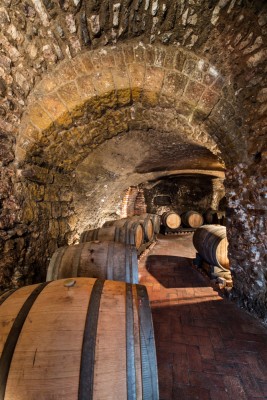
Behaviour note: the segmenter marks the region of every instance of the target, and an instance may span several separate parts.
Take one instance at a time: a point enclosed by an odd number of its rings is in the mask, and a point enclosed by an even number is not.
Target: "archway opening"
[[[199,177],[208,175],[223,179],[225,169],[241,158],[245,148],[235,146],[241,134],[236,122],[234,104],[231,91],[221,90],[228,84],[219,71],[203,59],[180,49],[139,45],[126,46],[85,53],[68,62],[64,62],[40,82],[30,96],[27,109],[23,117],[16,152],[20,173],[19,177],[23,202],[21,217],[30,237],[34,237],[34,244],[28,248],[24,261],[28,267],[27,275],[19,277],[27,281],[31,270],[35,281],[43,277],[51,255],[58,246],[75,243],[85,228],[99,226],[106,220],[118,215],[124,191],[129,187],[178,175],[192,174]]]

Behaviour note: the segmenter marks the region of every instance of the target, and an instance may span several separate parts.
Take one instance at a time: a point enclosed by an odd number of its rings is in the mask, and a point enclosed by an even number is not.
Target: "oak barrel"
[[[70,400],[103,399],[116,400],[135,399],[159,400],[156,355],[152,319],[147,292],[145,286],[113,281],[107,281],[91,278],[74,278],[66,280],[59,280],[21,288],[6,296],[0,307],[1,340],[0,345],[0,399],[5,400]]]
[[[143,244],[145,235],[143,225],[137,220],[132,220],[132,216],[128,218],[124,218],[117,220],[106,221],[103,225],[104,228],[114,226],[121,229],[124,233],[123,235],[126,239],[126,243],[135,245],[137,249]]]
[[[154,231],[155,234],[158,234],[160,231],[161,222],[161,218],[160,215],[156,214],[149,214],[151,217],[153,221]]]
[[[136,221],[140,223],[143,227],[144,231],[144,237],[145,241],[149,241],[148,242],[152,240],[154,236],[154,226],[153,219],[151,215],[152,214],[143,213],[145,214],[137,215],[129,218],[133,221]]]
[[[228,241],[226,235],[226,229],[224,226],[216,225],[203,225],[194,232],[193,239],[193,243],[196,249],[205,261],[214,266],[218,266],[222,268],[229,269],[229,261],[227,253],[228,245]]]
[[[126,232],[126,229],[115,226],[106,226],[101,228],[92,229],[88,231],[84,231],[81,235],[80,239],[80,243],[90,242],[94,240],[99,240],[106,241],[106,240],[128,244],[139,245],[138,238],[138,234],[131,234],[130,232]]]
[[[181,223],[181,219],[179,215],[173,211],[170,211],[163,213],[161,217],[162,224],[166,227],[170,229],[176,229],[180,227]]]
[[[135,246],[109,241],[94,241],[80,244],[62,247],[56,250],[52,257],[48,268],[46,281],[50,280],[74,277],[91,277],[103,279],[107,279],[121,281],[131,283],[138,283],[138,266],[137,251]]]
[[[121,232],[119,228],[113,227],[106,227],[104,228],[98,228],[90,230],[87,230],[82,233],[80,239],[80,243],[81,243],[98,240],[104,241],[108,240],[109,241],[113,241],[118,242],[125,243],[126,240],[125,235],[121,235]]]
[[[181,216],[182,221],[185,226],[191,228],[197,228],[203,225],[204,220],[202,215],[199,213],[195,211],[190,211],[183,213]]]

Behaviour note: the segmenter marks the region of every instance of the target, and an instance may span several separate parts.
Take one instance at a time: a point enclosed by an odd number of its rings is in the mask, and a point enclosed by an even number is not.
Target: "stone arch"
[[[67,190],[67,172],[73,168],[63,163],[53,170],[53,160],[46,155],[50,149],[59,161],[60,149],[58,144],[68,123],[64,121],[57,126],[59,134],[54,147],[50,147],[55,130],[54,117],[49,135],[43,135],[43,127],[38,128],[23,116],[23,125],[20,126],[20,118],[28,103],[34,105],[35,100],[29,95],[36,84],[42,97],[42,84],[52,96],[54,83],[51,79],[58,63],[57,77],[63,76],[64,64],[72,65],[76,73],[79,63],[74,66],[79,57],[84,57],[85,51],[109,45],[107,52],[117,52],[118,47],[111,44],[127,42],[131,59],[142,62],[143,52],[147,56],[149,45],[143,49],[129,42],[138,38],[146,43],[153,43],[156,54],[168,54],[179,50],[195,59],[203,59],[203,54],[222,76],[227,78],[224,83],[217,80],[225,101],[219,101],[210,112],[195,114],[195,128],[199,127],[201,141],[206,143],[211,136],[216,143],[210,149],[227,142],[222,156],[228,167],[226,175],[228,202],[231,214],[229,221],[229,236],[240,240],[233,240],[229,249],[235,274],[235,289],[247,308],[254,310],[260,315],[266,315],[266,283],[264,279],[266,248],[266,238],[263,232],[266,221],[265,187],[266,167],[266,60],[267,56],[266,43],[267,3],[260,0],[168,1],[163,0],[125,2],[112,8],[108,1],[97,3],[93,1],[50,1],[46,2],[34,1],[30,3],[6,1],[1,8],[1,25],[2,29],[0,66],[0,116],[5,118],[0,123],[3,134],[0,139],[4,152],[0,169],[1,177],[1,199],[2,211],[0,248],[4,253],[0,266],[4,288],[18,283],[29,282],[32,266],[38,257],[34,252],[39,245],[38,230],[31,226],[32,217],[44,220],[43,230],[47,229],[45,215],[53,215],[52,221],[67,214],[64,203],[61,211],[54,205],[59,196],[62,202],[70,201],[71,196]],[[64,190],[46,193],[47,185],[64,182]],[[24,187],[34,203],[24,207],[25,202],[21,192]],[[50,246],[49,237],[44,234],[48,249],[47,255],[51,254],[54,245]],[[18,136],[19,140],[16,152],[17,162],[13,163],[15,141]],[[105,56],[102,51],[96,62],[103,66]],[[183,115],[187,116],[187,102],[183,104]],[[71,149],[71,141],[76,138],[66,136]],[[20,174],[28,178],[22,185]],[[98,146],[98,140],[96,136],[92,146]],[[153,61],[151,65],[158,67],[158,62]],[[42,257],[40,265],[48,261]],[[151,107],[150,113],[154,112],[156,107]],[[181,127],[180,123],[176,128],[177,133]],[[46,112],[37,107],[37,112]],[[255,242],[258,253],[255,257]],[[58,175],[58,169],[65,173]],[[214,84],[207,85],[213,90]],[[84,147],[81,139],[80,150]],[[236,111],[234,115],[230,103]],[[82,61],[81,68],[86,68]],[[247,152],[240,151],[247,147]],[[58,230],[63,233],[63,227]]]
[[[68,170],[72,169],[73,165],[57,164],[51,155],[54,149],[57,159],[59,148],[66,153],[62,139],[65,131],[68,146],[75,142],[76,153],[80,153],[80,157],[76,154],[71,158],[74,163],[80,162],[83,157],[81,147],[90,146],[88,135],[94,140],[95,120],[104,126],[114,110],[117,116],[117,121],[112,133],[106,133],[106,139],[117,134],[122,129],[129,130],[133,118],[134,107],[141,107],[159,116],[164,112],[164,124],[172,126],[168,129],[179,129],[179,125],[187,128],[185,134],[189,139],[207,147],[213,152],[220,153],[227,163],[244,156],[239,145],[237,152],[236,142],[242,143],[242,134],[238,126],[238,115],[235,110],[236,105],[226,78],[212,65],[202,58],[174,46],[152,46],[139,43],[125,46],[115,46],[97,51],[89,51],[78,56],[74,59],[62,62],[38,84],[29,97],[27,110],[23,115],[16,147],[16,155],[18,163],[30,162],[47,165],[53,165]],[[146,116],[143,120],[138,113],[139,124],[145,124]],[[105,132],[96,135],[105,138]],[[167,118],[170,113],[173,118]]]
[[[94,183],[94,188],[84,188],[80,171],[91,167],[85,160],[90,159],[91,152],[107,140],[126,133],[130,137],[132,132],[145,132],[151,140],[151,131],[160,131],[163,136],[178,137],[182,141],[207,151],[217,168],[223,171],[224,165],[230,165],[244,156],[245,148],[238,147],[235,143],[241,143],[242,134],[238,128],[236,106],[229,82],[218,70],[205,59],[175,46],[153,46],[140,43],[133,43],[83,53],[71,60],[65,60],[39,82],[29,96],[27,108],[23,114],[16,146],[16,161],[19,169],[18,176],[24,200],[19,217],[35,237],[41,249],[47,243],[45,252],[37,259],[41,271],[56,247],[74,241],[77,233],[91,217],[93,226],[101,222],[94,214],[104,212],[100,200],[103,192],[98,183]],[[91,198],[97,205],[90,210],[85,206],[87,191],[91,192],[99,188],[99,199]],[[148,175],[141,165],[136,169],[133,184],[139,184],[144,177],[155,177],[156,173]],[[119,200],[119,184],[122,192],[125,188],[119,180],[112,189],[111,198]],[[180,163],[173,171],[187,167]],[[194,171],[204,169],[196,163]],[[30,254],[34,265],[37,257]],[[76,218],[80,214],[80,222]]]

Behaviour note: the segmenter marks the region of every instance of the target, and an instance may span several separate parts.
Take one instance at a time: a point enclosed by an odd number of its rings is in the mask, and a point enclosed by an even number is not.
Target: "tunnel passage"
[[[5,243],[7,253],[11,252],[13,256],[21,247],[20,258],[14,275],[14,263],[8,264],[9,271],[4,278],[6,284],[12,275],[14,284],[40,279],[52,253],[57,246],[76,241],[83,224],[90,220],[93,227],[98,225],[104,217],[114,214],[114,204],[108,209],[104,192],[98,197],[84,182],[89,182],[87,166],[100,146],[111,142],[114,137],[124,136],[129,137],[137,131],[145,133],[152,144],[156,131],[159,136],[176,135],[175,146],[188,156],[179,161],[172,157],[172,162],[165,168],[166,158],[156,154],[153,162],[151,157],[140,159],[133,173],[129,171],[127,185],[136,185],[148,180],[175,173],[176,160],[180,170],[189,167],[197,170],[218,169],[222,172],[227,166],[226,193],[230,198],[234,189],[243,185],[236,178],[233,168],[235,164],[237,173],[246,167],[241,163],[247,161],[247,143],[244,139],[247,132],[242,127],[239,104],[232,82],[231,72],[222,64],[222,71],[205,57],[191,51],[190,46],[185,49],[178,46],[147,45],[136,43],[125,45],[118,45],[79,54],[71,60],[61,62],[46,75],[42,79],[28,97],[28,105],[23,115],[17,139],[16,152],[17,180],[15,186],[21,206],[19,213],[23,238],[15,238],[15,249],[12,238]],[[112,189],[116,187],[117,171],[106,174],[104,170],[103,188],[106,180],[113,182]],[[86,208],[92,213],[82,212],[85,201],[94,203]],[[92,182],[102,187],[98,178],[91,174]],[[234,243],[230,241],[234,258],[237,252]],[[114,195],[119,201],[122,196],[114,191]],[[103,172],[95,170],[100,178]],[[144,177],[144,171],[153,175]],[[100,214],[96,215],[95,202]],[[166,150],[166,143],[162,142],[162,148]],[[150,159],[150,169],[145,167]],[[139,175],[137,180],[134,174]]]
[[[203,147],[181,141],[175,133],[164,133],[151,130],[147,132],[137,131],[132,131],[126,134],[120,134],[102,144],[76,168],[76,178],[75,203],[80,215],[79,229],[82,231],[85,227],[100,225],[106,220],[122,216],[121,210],[123,198],[123,192],[131,185],[145,186],[145,182],[160,177],[167,178],[174,173],[180,174],[184,167],[191,171],[202,171],[204,176],[210,171],[201,168],[208,168],[215,173],[216,169],[218,175],[224,176],[222,165],[212,153]],[[152,212],[147,201],[147,211]],[[192,157],[187,157],[188,151]]]
[[[49,149],[51,155],[57,153],[58,157],[47,163],[49,157],[33,161],[31,156],[28,167],[23,163],[26,143],[40,142],[45,123],[39,130],[33,125],[20,126],[22,118],[25,123],[27,107],[35,103],[38,112],[42,112],[38,101],[43,92],[52,95],[57,83],[49,78],[56,73],[63,86],[70,78],[62,72],[65,63],[73,66],[76,74],[81,74],[85,67],[84,63],[77,63],[89,49],[100,49],[92,54],[94,65],[108,66],[104,52],[111,54],[111,75],[115,65],[119,67],[124,65],[123,43],[129,47],[129,58],[142,64],[152,49],[153,60],[149,61],[150,65],[157,68],[170,62],[167,54],[175,55],[179,49],[182,56],[180,60],[192,86],[198,91],[201,87],[193,82],[204,84],[204,77],[199,75],[195,65],[196,59],[205,68],[201,60],[208,61],[212,73],[220,71],[221,77],[215,81],[222,86],[223,98],[233,97],[233,109],[226,103],[219,102],[212,113],[217,110],[218,123],[215,127],[211,122],[208,110],[204,117],[204,123],[209,132],[220,137],[218,142],[223,143],[225,137],[232,135],[233,142],[227,143],[223,159],[232,158],[233,164],[226,169],[226,187],[227,205],[229,209],[228,234],[235,240],[230,240],[230,252],[233,269],[236,273],[235,284],[236,293],[244,306],[262,317],[266,314],[266,207],[266,86],[266,44],[267,6],[265,0],[164,1],[131,1],[113,3],[109,1],[28,1],[6,1],[1,3],[0,18],[1,30],[0,79],[0,177],[0,252],[0,277],[3,287],[21,285],[34,279],[41,280],[36,274],[56,245],[74,240],[76,223],[75,207],[71,206],[73,181],[66,171],[67,166],[61,159],[67,159],[76,143],[77,136],[73,131],[69,136],[63,132],[68,123],[65,118],[59,131],[69,144],[65,154],[59,145],[60,137],[53,138],[52,130],[50,140],[43,138],[41,147],[36,145],[36,159],[40,154],[40,148],[44,149],[56,139],[58,144]],[[179,101],[175,108],[193,122],[192,114],[198,95],[184,102],[184,96],[179,94]],[[67,110],[58,101],[58,97],[51,96],[47,99],[52,108],[46,116],[50,122]],[[23,130],[28,132],[21,143],[20,156],[18,149],[15,156],[15,145]],[[166,130],[169,123],[159,112],[158,122]],[[36,102],[28,97],[38,86],[39,92]],[[201,129],[201,142],[207,142],[206,129]],[[156,116],[154,112],[149,128],[155,129]],[[111,123],[108,113],[109,133],[118,122]],[[42,256],[35,250],[43,247],[43,243],[47,243]],[[122,54],[123,62],[117,60],[117,54]],[[94,133],[94,146],[99,141]],[[86,146],[89,138],[82,136]],[[153,86],[161,82],[156,78]],[[120,132],[129,132],[127,127]],[[129,99],[127,90],[123,93]],[[81,84],[84,91],[87,85]],[[184,59],[185,54],[192,57]]]
[[[235,122],[234,100],[228,92],[226,98],[222,89],[226,83],[224,77],[204,59],[178,49],[155,47],[140,44],[132,46],[119,46],[104,50],[87,52],[70,61],[62,63],[39,83],[29,97],[29,104],[23,116],[16,151],[19,169],[18,178],[25,199],[22,209],[22,219],[35,237],[35,245],[30,248],[27,255],[30,265],[43,274],[49,258],[57,246],[75,242],[84,227],[98,227],[103,221],[116,213],[124,190],[131,186],[185,169],[192,171],[221,171],[242,157],[242,147],[234,145],[242,134],[237,126],[235,132],[225,129],[225,120]]]
[[[0,290],[43,280],[50,256],[58,246],[75,243],[84,228],[100,226],[104,220],[119,217],[125,192],[133,187],[144,196],[148,211],[156,190],[168,197],[172,206],[227,207],[227,232],[230,244],[229,252],[234,282],[234,293],[242,305],[267,321],[266,232],[266,137],[267,81],[266,68],[267,6],[265,0],[155,0],[118,2],[86,0],[42,0],[16,1],[4,0],[0,8],[0,250]],[[266,360],[265,333],[256,338],[256,329],[242,312],[233,313],[233,305],[214,308],[210,296],[215,297],[211,289],[203,293],[199,283],[194,285],[185,263],[179,275],[174,246],[168,244],[164,250],[161,246],[153,272],[159,282],[152,282],[145,270],[140,282],[148,283],[154,312],[156,332],[160,332],[165,340],[159,347],[160,357],[168,364],[161,377],[167,400],[171,397],[245,397],[237,374],[247,383],[248,397],[262,397],[266,391],[266,380],[261,371]],[[175,308],[158,310],[159,300]],[[212,346],[217,348],[215,361],[212,348],[207,340],[207,331],[211,336]],[[187,387],[177,387],[178,374]],[[177,288],[177,273],[184,284]],[[170,263],[162,274],[162,265],[166,260]],[[188,383],[201,387],[190,389]],[[184,373],[191,370],[190,380]],[[160,280],[165,288],[162,296]],[[225,200],[219,200],[225,190]]]

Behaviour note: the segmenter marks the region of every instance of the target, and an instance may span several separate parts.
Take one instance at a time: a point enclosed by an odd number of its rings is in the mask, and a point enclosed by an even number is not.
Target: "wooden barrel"
[[[135,246],[109,241],[96,241],[62,247],[58,249],[53,255],[49,264],[46,281],[72,277],[91,277],[103,279],[107,279],[121,281],[131,283],[138,283],[138,266],[137,251]]]
[[[117,220],[107,221],[104,223],[103,227],[109,227],[114,226],[121,229],[124,233],[123,235],[126,239],[126,243],[135,245],[137,249],[144,243],[144,237],[145,235],[143,225],[137,220],[133,220],[130,218],[125,218]]]
[[[84,231],[81,235],[80,239],[80,243],[90,242],[96,240],[118,242],[126,244],[131,244],[136,247],[142,245],[138,241],[139,237],[137,233],[133,235],[133,232],[126,232],[126,229],[115,226],[107,226],[105,227],[93,229],[89,231]]]
[[[179,215],[173,211],[169,211],[164,213],[163,213],[161,217],[161,221],[164,226],[170,229],[174,229],[172,230],[179,228],[181,224],[181,219]]]
[[[140,223],[143,227],[144,231],[144,237],[145,241],[149,241],[148,242],[152,240],[154,236],[154,228],[153,219],[151,216],[151,214],[143,213],[145,214],[137,215],[129,218],[133,221],[136,221]]]
[[[66,280],[59,280],[20,288],[14,292],[9,292],[0,297],[0,323],[1,329],[0,352],[0,398],[4,400],[69,400],[104,399],[115,400],[136,399],[159,400],[158,390],[157,367],[152,319],[146,287],[113,281],[107,281],[91,278],[74,278]]]
[[[181,215],[181,217],[183,224],[187,227],[193,228],[197,228],[201,226],[202,225],[204,221],[202,215],[195,211],[189,211]]]
[[[125,243],[126,239],[125,236],[121,235],[121,232],[119,228],[115,227],[106,227],[104,228],[98,228],[86,231],[84,231],[81,235],[80,239],[80,243],[88,242],[97,240],[104,241],[113,241],[118,242]]]
[[[228,245],[228,241],[226,235],[226,229],[224,226],[216,225],[203,225],[194,232],[193,239],[193,243],[196,249],[205,261],[214,266],[218,266],[222,268],[229,269],[229,260],[227,254]]]
[[[161,217],[159,215],[155,214],[149,214],[151,217],[153,221],[154,231],[155,234],[158,234],[160,231],[161,221]]]

